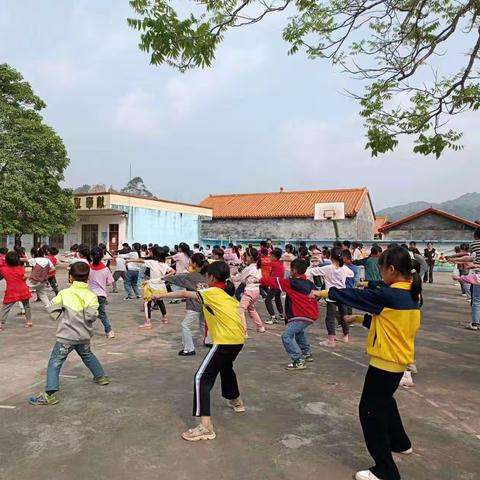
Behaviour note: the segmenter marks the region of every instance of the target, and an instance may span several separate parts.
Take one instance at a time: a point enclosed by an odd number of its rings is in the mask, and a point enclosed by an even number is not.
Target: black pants
[[[404,429],[397,406],[396,402],[393,396],[399,385],[403,373],[392,373],[370,366],[367,372],[359,408],[360,419],[367,448],[376,465],[370,469],[374,475],[383,480],[400,480],[400,475],[391,452],[400,452],[408,450],[412,445]]]
[[[56,295],[58,295],[59,291],[57,281],[55,276],[47,279],[51,287],[55,294]]]
[[[423,281],[425,284],[428,280],[429,283],[433,283],[433,277],[434,263],[428,263],[428,269],[426,273],[424,275]]]
[[[210,416],[210,392],[214,385],[218,374],[220,373],[222,396],[227,399],[232,400],[238,398],[240,395],[236,375],[233,369],[233,363],[244,345],[214,345],[211,349],[202,362],[194,377],[194,391],[193,416]]]
[[[153,303],[156,303],[158,305],[163,316],[165,316],[167,312],[166,309],[165,305],[163,301],[164,300],[156,300],[153,302],[151,301],[147,302],[147,317],[150,321],[151,318],[152,306]]]
[[[283,307],[281,297],[281,290],[277,289],[270,288],[267,293],[265,300],[265,305],[268,312],[270,316],[275,316],[275,311],[273,305],[272,300],[275,299],[275,303],[279,314],[283,315]]]
[[[336,331],[336,313],[337,307],[339,312],[339,318],[338,323],[342,326],[342,330],[344,335],[349,335],[349,326],[344,318],[347,313],[347,308],[345,305],[338,303],[327,301],[327,305],[326,316],[325,321],[328,335],[335,335]]]

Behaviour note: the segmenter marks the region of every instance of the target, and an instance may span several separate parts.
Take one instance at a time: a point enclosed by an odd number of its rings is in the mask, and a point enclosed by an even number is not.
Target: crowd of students
[[[360,403],[359,413],[366,444],[375,464],[371,469],[356,473],[357,480],[398,480],[400,476],[391,452],[411,454],[412,445],[403,427],[393,395],[409,371],[415,371],[414,342],[420,323],[420,309],[422,305],[422,265],[412,245],[391,245],[384,250],[375,243],[368,254],[361,244],[335,242],[332,247],[286,245],[282,250],[266,240],[257,247],[228,244],[227,248],[181,244],[172,249],[156,245],[124,244],[117,252],[109,252],[104,245],[94,246],[76,245],[59,260],[67,263],[70,287],[59,292],[55,276],[58,250],[46,247],[33,250],[29,260],[19,247],[10,252],[0,251],[0,274],[7,284],[0,319],[0,329],[5,328],[7,316],[17,302],[22,306],[27,327],[33,326],[29,298],[35,293],[58,323],[56,339],[47,368],[47,383],[44,391],[29,398],[32,405],[52,405],[58,403],[60,367],[74,349],[90,370],[96,383],[106,385],[111,381],[90,347],[94,321],[99,318],[109,339],[116,338],[107,314],[107,288],[118,293],[118,281],[123,279],[126,301],[142,298],[145,317],[142,329],[152,329],[152,309],[160,310],[162,322],[168,323],[166,301],[185,301],[186,313],[182,323],[182,347],[178,354],[185,357],[197,355],[192,329],[197,323],[202,333],[200,341],[210,349],[195,374],[193,415],[201,418],[197,426],[182,433],[182,437],[187,441],[210,440],[216,438],[210,408],[210,392],[217,376],[221,378],[222,394],[230,408],[239,413],[245,411],[233,365],[248,336],[248,322],[252,321],[256,332],[263,334],[271,324],[285,323],[281,339],[290,361],[285,367],[291,371],[302,371],[313,359],[307,330],[319,317],[319,302],[325,301],[326,339],[320,343],[324,348],[334,348],[350,340],[349,324],[359,322],[369,329],[367,352],[371,358]],[[449,260],[472,267],[480,253],[480,229],[476,245]],[[476,296],[480,297],[480,278],[459,274],[459,281],[472,283]],[[269,315],[264,320],[256,309],[262,298]],[[51,302],[47,295],[48,283],[56,295]],[[24,266],[32,267],[27,279]],[[353,315],[353,309],[366,313]],[[343,334],[337,336],[338,326]]]

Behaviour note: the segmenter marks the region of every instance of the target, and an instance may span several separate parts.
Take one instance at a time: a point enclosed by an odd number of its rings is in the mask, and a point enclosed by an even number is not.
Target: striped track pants
[[[244,344],[238,345],[214,345],[205,357],[195,375],[194,380],[194,393],[193,416],[210,416],[210,392],[214,385],[218,374],[220,373],[222,396],[230,400],[238,398],[240,395],[236,375],[233,369],[233,363],[241,350]]]

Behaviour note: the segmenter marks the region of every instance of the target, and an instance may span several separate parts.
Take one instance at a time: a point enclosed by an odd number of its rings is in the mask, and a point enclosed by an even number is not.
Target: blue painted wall
[[[191,246],[199,241],[199,219],[197,215],[185,213],[180,213],[158,210],[135,207],[112,205],[113,208],[127,213],[127,242],[152,243],[157,243],[160,245],[167,245],[171,247],[183,241],[187,243]]]

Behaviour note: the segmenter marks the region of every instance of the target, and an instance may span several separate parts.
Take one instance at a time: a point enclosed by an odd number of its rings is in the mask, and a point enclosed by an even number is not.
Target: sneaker
[[[319,345],[322,346],[326,347],[333,348],[336,346],[335,340],[328,340],[329,339],[319,342]]]
[[[118,293],[118,290],[112,290],[112,293]]]
[[[174,300],[172,300],[168,303],[172,305],[176,304],[179,304],[180,302],[180,300],[176,299]]]
[[[211,349],[213,346],[213,344],[211,343],[204,343],[204,346],[207,348]]]
[[[263,327],[260,328],[256,331],[259,333],[265,333],[266,331],[267,330]]]
[[[42,405],[43,406],[54,405],[60,402],[59,401],[59,400],[56,392],[49,395],[45,392],[43,392],[29,398],[29,403],[32,405],[38,406]]]
[[[303,359],[299,359],[299,360],[294,361],[286,366],[287,370],[302,370],[307,368],[304,360]]]
[[[185,352],[184,350],[180,350],[178,353],[179,356],[192,356],[196,355],[196,353],[195,351]]]
[[[310,354],[304,355],[302,357],[305,362],[313,362],[314,360],[313,356],[310,352]]]
[[[398,452],[397,453],[404,455],[411,455],[413,453],[413,449],[411,446],[410,448],[404,451]]]
[[[274,323],[273,319],[269,319],[265,321],[265,324],[269,325],[273,325],[275,322]]]
[[[414,383],[412,377],[412,375],[410,371],[406,371],[403,376],[400,382],[400,386],[404,387],[405,388],[410,388],[414,387]]]
[[[139,324],[139,328],[144,329],[151,329],[152,327],[151,323],[145,323],[140,325]]]
[[[182,433],[181,436],[184,440],[189,441],[212,440],[216,438],[216,435],[213,429],[208,429],[199,424],[198,426],[192,429],[187,430],[187,431]]]
[[[349,343],[349,335],[343,335],[342,337],[338,337],[337,336],[336,341],[345,343]]]
[[[355,476],[355,480],[381,480],[369,470],[364,470],[366,471],[361,471],[357,472]]]
[[[106,338],[110,339],[115,338],[115,334],[113,330],[109,331],[111,332],[106,333]]]
[[[143,297],[139,295],[138,295],[137,294],[136,299],[139,299]]]
[[[467,298],[467,294],[463,294],[460,296]]]
[[[133,300],[135,298],[131,297],[125,297],[124,299],[125,301],[129,300]]]
[[[471,324],[467,326],[466,325],[465,329],[476,331],[478,331],[479,328],[477,324]]]
[[[227,405],[228,407],[233,409],[234,411],[238,413],[242,413],[246,411],[245,407],[242,400],[239,398],[236,399],[227,401]]]
[[[98,384],[99,385],[103,385],[101,386],[108,385],[110,382],[110,378],[107,376],[103,375],[94,379],[94,382]]]

